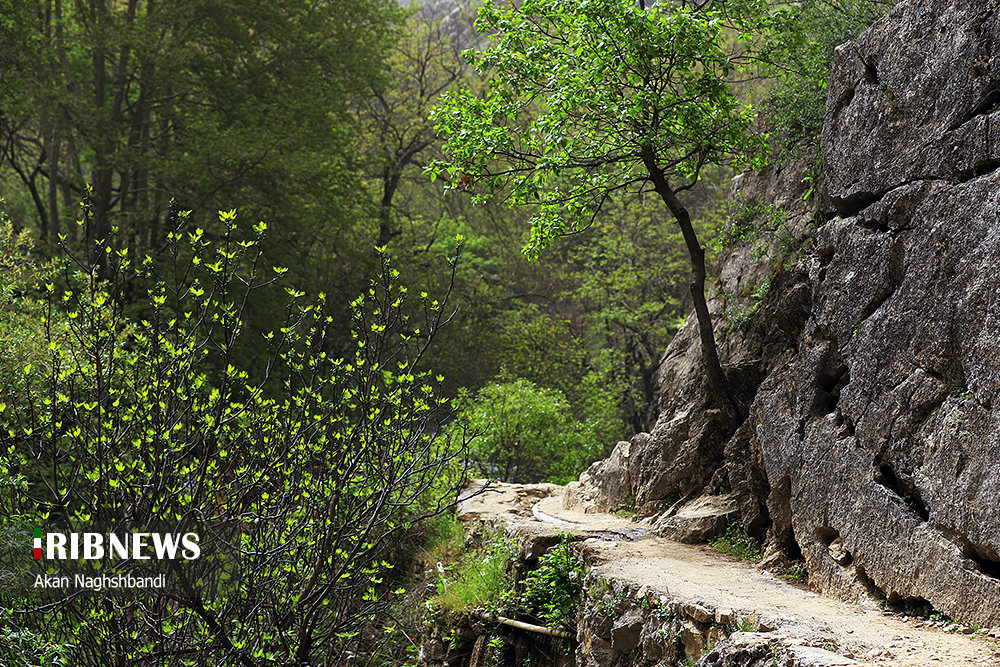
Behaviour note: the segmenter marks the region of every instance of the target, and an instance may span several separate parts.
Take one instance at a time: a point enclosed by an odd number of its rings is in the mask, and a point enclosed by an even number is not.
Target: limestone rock
[[[770,667],[776,664],[785,667],[843,667],[860,664],[855,660],[832,652],[822,648],[800,645],[786,635],[771,632],[757,633],[736,632],[718,644],[697,663],[699,667]]]
[[[729,522],[737,516],[738,509],[735,496],[734,495],[703,496],[687,504],[674,516],[667,517],[654,523],[653,532],[683,543],[702,543],[707,542],[723,534]]]
[[[775,638],[767,634],[759,633],[735,632],[727,640],[717,645],[709,652],[703,658],[698,664],[699,667],[771,667],[773,663]]]
[[[820,232],[837,251],[825,261],[815,258],[814,311],[800,339],[798,357],[764,382],[750,413],[746,446],[753,452],[772,491],[788,499],[789,513],[781,515],[805,557],[814,587],[849,596],[877,588],[892,598],[923,599],[954,617],[992,623],[1000,596],[1000,508],[995,501],[1000,493],[1000,416],[992,399],[1000,387],[1000,341],[994,336],[1000,278],[979,268],[1000,263],[1000,225],[997,220],[1000,174],[993,172],[960,184],[930,183],[900,232],[882,231],[864,225],[864,216],[831,222]]]
[[[615,663],[616,659],[616,653],[612,648],[610,642],[598,637],[589,637],[589,640],[583,645],[585,659],[581,662],[587,667],[609,667]]]
[[[808,316],[785,364],[773,371],[758,389],[748,420],[726,447],[727,467],[747,527],[761,536],[766,528],[786,550],[804,555],[813,587],[850,598],[880,592],[891,599],[924,600],[955,618],[995,625],[1000,599],[1000,390],[1000,288],[1000,174],[992,136],[1000,125],[991,105],[999,102],[996,12],[986,11],[986,1],[943,3],[908,0],[852,44],[840,47],[831,83],[824,143],[831,199],[842,213],[816,232],[816,252],[796,265],[794,289],[809,288]],[[898,108],[893,108],[881,86],[893,94]]]
[[[631,653],[638,643],[639,638],[643,623],[643,617],[636,611],[634,610],[627,613],[616,621],[611,631],[611,646],[616,653],[623,655]]]
[[[851,215],[891,190],[919,180],[963,180],[995,169],[1000,159],[1000,112],[996,111],[1000,97],[1000,43],[993,37],[1000,32],[1000,15],[987,9],[989,0],[959,0],[945,4],[936,0],[907,0],[853,42],[838,47],[831,76],[823,137],[823,153],[831,199],[842,215]]]
[[[683,613],[699,623],[710,623],[714,621],[715,616],[714,611],[710,610],[699,604],[694,602],[688,602],[683,604]]]
[[[849,565],[853,559],[853,558],[844,546],[842,538],[838,537],[832,541],[828,547],[830,556],[837,564],[845,567]]]
[[[584,511],[610,511],[632,504],[634,500],[632,484],[629,476],[630,464],[629,460],[632,443],[628,441],[619,441],[608,459],[596,462],[581,476],[579,482],[571,482],[564,497],[564,505],[568,508],[580,509]],[[638,434],[631,439],[639,442],[648,435],[644,434]]]
[[[682,625],[679,637],[688,658],[696,661],[700,659],[706,647],[706,637],[702,630],[692,621],[687,621]]]
[[[558,528],[551,525],[528,522],[510,521],[504,525],[504,529],[510,540],[518,545],[519,556],[522,560],[531,561],[536,560],[561,541],[561,537]]]
[[[788,650],[783,664],[798,667],[835,667],[855,665],[859,664],[856,660],[842,656],[822,648],[807,646],[796,646],[792,645]]]

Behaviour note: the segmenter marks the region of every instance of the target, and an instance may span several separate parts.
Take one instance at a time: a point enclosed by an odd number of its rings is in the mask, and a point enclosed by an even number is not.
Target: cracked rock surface
[[[993,0],[906,0],[857,39],[838,48],[832,69],[823,135],[823,154],[831,199],[841,214],[849,215],[896,187],[918,180],[935,179],[958,181],[995,169],[1000,162],[1000,44],[1000,14]]]
[[[691,322],[672,341],[661,366],[661,416],[654,430],[620,443],[612,457],[591,467],[570,490],[581,507],[592,511],[613,508],[630,498],[644,516],[660,511],[665,500],[727,490],[734,496],[745,530],[766,543],[773,559],[803,557],[813,590],[857,601],[881,596],[901,605],[930,606],[966,623],[1000,627],[1000,168],[1000,4],[995,0],[906,0],[855,41],[839,47],[831,77],[823,138],[823,188],[806,204],[801,169],[783,164],[738,179],[733,188],[738,201],[780,210],[788,233],[802,241],[799,255],[754,261],[750,248],[723,252],[719,292],[711,303],[727,373],[749,405],[749,417],[734,435],[719,432],[700,395],[699,343]],[[725,314],[750,303],[749,296],[776,263],[786,267],[770,278],[770,288],[745,327],[736,330]]]

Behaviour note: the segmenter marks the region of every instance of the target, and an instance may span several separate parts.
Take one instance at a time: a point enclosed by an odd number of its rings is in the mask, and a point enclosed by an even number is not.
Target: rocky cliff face
[[[678,499],[731,490],[748,532],[767,541],[772,558],[803,556],[814,588],[846,597],[884,595],[894,601],[923,602],[964,621],[1000,626],[1000,268],[1000,7],[995,0],[907,0],[854,42],[838,47],[824,124],[822,191],[804,203],[803,173],[788,165],[741,178],[733,190],[745,213],[777,221],[770,236],[729,253],[722,265],[719,294],[712,304],[730,375],[750,407],[748,419],[733,437],[723,431],[701,396],[698,341],[693,323],[681,331],[666,352],[661,369],[661,416],[654,430],[619,445],[609,460],[594,465],[572,489],[575,502],[594,508],[616,507],[632,500],[644,514],[656,514]]]

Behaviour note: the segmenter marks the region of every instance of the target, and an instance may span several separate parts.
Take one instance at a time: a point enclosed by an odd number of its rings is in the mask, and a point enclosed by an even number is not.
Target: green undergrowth
[[[490,536],[479,550],[466,553],[440,575],[437,596],[431,605],[439,612],[464,615],[479,609],[489,614],[510,616],[527,615],[548,626],[563,629],[572,629],[575,625],[584,576],[581,564],[571,545],[572,535],[562,533],[559,544],[539,559],[537,568],[527,573],[519,586],[515,574],[517,570],[514,566],[516,551],[498,530]]]
[[[886,610],[909,617],[945,623],[954,623],[955,621],[946,614],[935,609],[932,604],[924,600],[900,600],[896,601],[884,601],[883,605]]]
[[[456,561],[461,557],[464,547],[464,526],[453,513],[445,513],[427,522],[426,530],[422,547],[418,555],[419,560],[426,566],[435,566],[437,562],[450,563]]]
[[[434,605],[445,611],[459,613],[467,613],[477,608],[499,613],[510,607],[510,596],[513,590],[514,581],[509,562],[514,556],[513,548],[499,530],[488,537],[480,550],[467,552],[448,568],[439,567],[438,595]]]
[[[794,560],[789,563],[780,574],[783,579],[795,583],[804,585],[808,583],[808,571],[803,560]]]
[[[759,563],[763,556],[760,545],[751,537],[736,523],[731,523],[727,528],[724,534],[709,542],[710,547],[719,552],[750,563]]]
[[[525,580],[525,587],[521,600],[523,606],[530,612],[538,614],[547,625],[565,629],[574,628],[578,608],[584,575],[578,558],[570,546],[570,535],[562,533],[560,544],[539,559],[539,567],[528,574]]]

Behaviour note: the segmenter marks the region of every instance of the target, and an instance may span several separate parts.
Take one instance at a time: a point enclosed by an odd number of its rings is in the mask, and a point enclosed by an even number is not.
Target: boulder
[[[676,514],[657,521],[653,524],[653,531],[657,534],[684,543],[704,543],[724,534],[728,524],[738,517],[738,509],[735,496],[727,494],[703,496],[684,505]]]
[[[632,652],[638,643],[644,620],[641,614],[636,610],[630,610],[614,623],[611,633],[611,645],[614,651],[621,655],[626,655]]]

